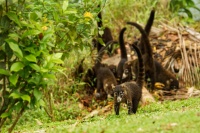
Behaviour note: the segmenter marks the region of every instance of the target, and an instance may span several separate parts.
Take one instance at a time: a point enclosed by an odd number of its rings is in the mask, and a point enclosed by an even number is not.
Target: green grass
[[[108,116],[102,115],[93,117],[88,119],[84,121],[72,119],[67,120],[60,122],[50,122],[46,115],[44,111],[40,110],[28,112],[21,118],[24,122],[19,122],[14,130],[17,131],[31,133],[35,131],[41,131],[43,130],[49,133],[58,132],[64,133],[68,132],[77,133],[99,133],[103,132],[108,133],[117,133],[121,132],[125,133],[136,132],[155,132],[153,133],[161,132],[166,133],[170,132],[181,133],[188,132],[195,133],[199,132],[200,122],[200,98],[189,98],[191,99],[176,101],[168,101],[161,103],[157,102],[144,107],[140,107],[136,115],[127,115],[127,109],[122,109],[119,116],[115,115],[113,110]],[[39,120],[43,125],[38,125],[35,119]],[[6,128],[2,130],[6,132]]]

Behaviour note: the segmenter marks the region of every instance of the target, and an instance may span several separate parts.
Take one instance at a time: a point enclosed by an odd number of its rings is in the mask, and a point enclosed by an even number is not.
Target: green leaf
[[[38,90],[40,89],[35,88],[33,92],[34,96],[35,97],[37,101],[41,99],[42,95],[41,91]]]
[[[7,42],[12,50],[15,52],[17,57],[22,58],[23,58],[23,54],[21,50],[18,45],[19,44],[14,43],[13,41],[7,40]]]
[[[57,13],[58,12],[53,12],[53,16],[56,22],[60,21],[59,20],[59,17]]]
[[[43,107],[45,107],[45,103],[41,98],[39,101],[39,105]]]
[[[64,11],[67,9],[68,5],[68,0],[67,0],[63,2],[62,9]]]
[[[36,57],[32,54],[29,55],[25,57],[28,61],[33,62],[37,62]]]
[[[23,95],[20,97],[24,100],[22,101],[28,101],[30,103],[31,98],[30,97],[29,95]]]
[[[17,72],[22,69],[24,68],[24,64],[21,62],[17,62],[13,64],[12,65],[10,69],[11,73],[12,71]]]
[[[11,114],[7,112],[3,112],[5,113],[1,114],[1,118],[5,118],[9,116]]]
[[[52,63],[60,64],[64,64],[64,62],[60,59],[51,59],[51,63],[54,62]]]
[[[44,75],[43,73],[43,78],[51,79],[56,80],[55,74],[53,74],[45,73]]]
[[[38,72],[40,71],[40,67],[36,64],[29,64],[29,66]]]
[[[11,98],[16,99],[20,98],[20,96],[21,96],[19,92],[15,92],[11,93],[9,97],[13,97]]]
[[[18,17],[15,12],[8,12],[7,15],[9,18],[9,19],[13,21],[21,27],[21,24],[18,18]]]
[[[55,58],[59,58],[60,59],[62,57],[63,53],[57,53],[52,56]]]
[[[16,73],[10,76],[9,75],[9,80],[15,87],[18,80],[19,76],[17,73]]]
[[[37,35],[41,33],[41,31],[37,30],[28,30],[24,32],[22,36],[22,38],[24,38],[28,36],[33,36]]]
[[[10,75],[10,72],[9,71],[4,69],[0,69],[0,74],[8,76]]]

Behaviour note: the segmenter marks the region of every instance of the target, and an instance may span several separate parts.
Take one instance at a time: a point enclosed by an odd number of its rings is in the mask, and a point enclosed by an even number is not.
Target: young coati
[[[162,89],[169,90],[174,89],[178,89],[179,87],[179,83],[175,76],[171,73],[165,69],[164,69],[162,65],[153,58],[152,49],[148,38],[147,35],[140,25],[136,23],[132,22],[128,22],[126,23],[135,26],[141,33],[143,38],[140,39],[143,40],[145,48],[145,54],[143,55],[143,59],[145,63],[144,62],[145,68],[145,79],[147,80],[148,76],[150,78],[151,82],[151,90],[155,89],[154,88],[155,82],[160,82],[164,84],[166,86]],[[138,69],[136,65],[136,68],[135,73],[136,71],[136,74]]]
[[[106,92],[107,96],[113,96],[113,85],[114,87],[117,83],[117,82],[114,75],[111,71],[106,65],[102,64],[101,63],[101,59],[105,49],[109,47],[110,43],[111,45],[113,41],[111,41],[107,43],[105,47],[102,47],[100,51],[99,50],[98,55],[94,68],[97,80],[97,90],[96,97],[98,98],[102,96],[100,95],[104,92]]]
[[[124,40],[123,36],[126,29],[127,28],[123,28],[120,32],[119,39],[120,48],[121,52],[121,59],[119,63],[118,62],[117,71],[117,77],[119,81],[119,83],[122,83],[122,79],[124,71],[123,67],[124,67],[125,62],[128,60],[127,55],[126,49],[124,44]]]
[[[114,110],[117,116],[119,114],[120,103],[126,103],[128,108],[128,114],[136,113],[138,106],[140,100],[142,95],[142,90],[144,79],[144,70],[143,59],[140,51],[137,47],[136,45],[132,45],[132,46],[135,50],[138,56],[138,71],[139,71],[137,80],[135,81],[137,82],[132,81],[123,83],[119,85],[115,86],[114,91]]]

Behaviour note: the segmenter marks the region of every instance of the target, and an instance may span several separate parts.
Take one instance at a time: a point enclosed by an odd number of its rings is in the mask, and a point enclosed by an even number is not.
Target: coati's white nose
[[[122,98],[121,97],[117,97],[117,102],[121,102]]]

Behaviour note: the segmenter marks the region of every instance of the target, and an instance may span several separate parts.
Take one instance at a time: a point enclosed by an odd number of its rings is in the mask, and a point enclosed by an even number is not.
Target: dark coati
[[[106,65],[102,64],[101,63],[101,59],[105,49],[111,44],[112,44],[113,41],[111,41],[107,43],[105,47],[102,47],[100,51],[99,50],[98,55],[94,68],[97,80],[97,94],[96,96],[97,98],[100,97],[103,92],[107,92],[105,93],[109,96],[113,96],[113,85],[114,87],[117,83],[117,82],[114,75],[111,71]]]
[[[128,114],[136,113],[138,106],[140,100],[142,95],[142,90],[144,79],[144,70],[143,59],[140,51],[137,47],[136,45],[132,45],[132,46],[135,50],[138,56],[138,60],[139,62],[138,66],[139,70],[138,77],[136,81],[137,82],[132,81],[130,82],[126,82],[119,85],[115,86],[114,91],[114,110],[116,114],[116,115],[120,115],[119,114],[120,103],[126,103],[128,108]]]
[[[134,22],[128,22],[126,23],[134,26],[141,32],[142,36],[141,40],[142,39],[143,40],[145,48],[145,54],[143,55],[143,59],[145,63],[144,62],[145,68],[145,79],[147,80],[148,76],[150,78],[151,82],[151,90],[155,89],[154,88],[155,82],[160,82],[164,84],[166,86],[162,89],[169,90],[174,89],[178,89],[179,87],[179,83],[175,76],[171,73],[165,69],[164,69],[162,65],[154,59],[153,58],[153,54],[151,46],[147,35],[140,25]],[[138,68],[136,68],[135,72],[137,73]]]
[[[136,65],[132,65],[136,62],[132,61],[127,61],[126,63],[125,61],[124,67],[124,71],[123,75],[125,75],[122,77],[127,77],[123,80],[128,81],[129,81],[136,78],[137,77],[133,74],[135,73],[132,73],[132,70],[131,70],[133,66],[138,66]],[[153,24],[155,14],[155,10],[152,10],[149,17],[147,22],[145,26],[145,29],[147,36],[149,35],[151,28]],[[141,39],[142,37],[141,38],[134,42],[133,44],[137,45],[141,51],[142,54],[146,54],[145,53],[144,41]]]
[[[145,71],[145,76],[146,82],[149,77],[151,81],[151,92],[154,88],[155,80],[155,66],[153,56],[152,56],[153,54],[149,40],[147,35],[143,28],[138,24],[134,22],[128,22],[126,23],[136,27],[140,32],[142,35],[141,42],[143,42],[147,48],[145,50],[145,54],[142,55],[144,61]],[[137,75],[138,70],[137,66],[138,66],[136,62],[135,70],[133,70],[136,75]]]
[[[126,49],[124,44],[124,40],[123,36],[126,29],[127,28],[123,28],[120,32],[119,39],[120,48],[121,52],[121,58],[119,64],[118,62],[117,72],[117,76],[120,84],[121,82],[122,84],[122,78],[124,71],[123,67],[124,67],[125,62],[128,60],[127,55]]]
[[[113,40],[112,33],[110,29],[111,28],[105,27],[103,31],[104,32],[102,36],[98,33],[98,38],[101,38],[104,43],[107,44],[108,42]],[[99,19],[97,23],[98,27],[98,29],[103,27],[102,18],[102,14],[103,13],[99,12],[98,17]],[[96,41],[97,47],[97,49],[98,53],[103,46],[100,42],[101,41]],[[109,44],[108,51],[110,54],[112,51],[112,49],[113,45],[111,44],[110,46]],[[100,6],[101,5],[97,6],[100,7]]]

